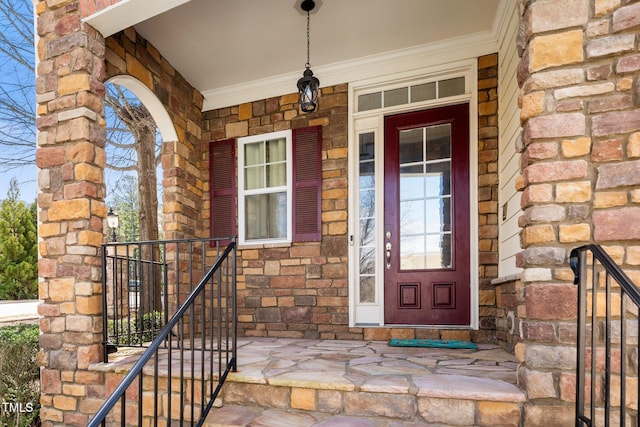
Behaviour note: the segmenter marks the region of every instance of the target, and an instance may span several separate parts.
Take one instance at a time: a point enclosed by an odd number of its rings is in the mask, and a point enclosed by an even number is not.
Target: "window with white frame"
[[[239,170],[238,177],[239,239],[240,244],[291,242],[292,180],[292,141],[291,130],[277,132],[247,137],[238,139],[238,164]]]

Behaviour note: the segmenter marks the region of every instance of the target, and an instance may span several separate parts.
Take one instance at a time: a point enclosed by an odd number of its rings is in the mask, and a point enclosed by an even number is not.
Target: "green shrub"
[[[39,330],[38,325],[23,325],[0,328],[0,425],[4,426],[23,427],[39,425],[39,405],[40,389],[39,368],[36,361],[36,355],[39,349]]]
[[[163,313],[155,310],[154,312],[143,315],[141,323],[139,318],[135,316],[128,318],[124,318],[117,320],[108,320],[108,335],[111,343],[124,346],[138,346],[152,341],[161,330],[164,323]]]

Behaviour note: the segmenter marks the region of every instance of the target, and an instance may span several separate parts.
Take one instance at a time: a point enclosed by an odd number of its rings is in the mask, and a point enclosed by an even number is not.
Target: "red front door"
[[[469,267],[470,245],[469,216],[469,104],[465,104],[386,117],[385,122],[384,258],[385,324],[438,325],[470,325],[470,271]]]

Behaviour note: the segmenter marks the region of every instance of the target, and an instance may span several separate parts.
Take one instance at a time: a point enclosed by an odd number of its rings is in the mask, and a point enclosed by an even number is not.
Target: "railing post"
[[[233,372],[237,372],[237,293],[236,270],[236,255],[237,249],[235,236],[232,240],[233,247],[232,254],[232,344],[233,352],[232,358],[233,360],[232,364],[232,368]]]
[[[103,267],[101,280],[102,282],[102,293],[103,333],[103,362],[108,362],[108,329],[107,296],[107,287],[106,262],[107,258],[106,254],[107,250],[107,246],[103,244],[102,248],[101,258],[101,262]]]
[[[571,251],[570,265],[575,275],[575,283],[579,286],[578,290],[576,388],[576,427],[595,426],[597,420],[602,420],[605,427],[615,424],[624,427],[630,421],[636,426],[638,422],[638,396],[640,392],[640,382],[636,387],[638,391],[633,397],[636,401],[628,401],[627,388],[627,381],[634,381],[627,377],[629,368],[634,370],[636,384],[638,381],[638,350],[637,335],[640,330],[640,317],[637,312],[640,305],[640,290],[599,245],[587,245]],[[590,383],[586,384],[587,332],[587,322],[590,318]],[[636,335],[631,335],[627,330],[630,325],[627,320],[628,316],[636,316]],[[590,389],[589,414],[585,414],[587,385]],[[589,260],[591,263],[591,289],[588,289],[587,270]],[[620,322],[619,333],[613,328],[616,322]],[[604,274],[604,290],[600,285]],[[635,304],[630,308],[626,308],[628,303]],[[619,350],[619,357],[614,356]],[[611,283],[612,277],[616,283]],[[604,297],[604,301],[598,302]]]
[[[583,418],[585,397],[584,392],[585,374],[586,318],[586,285],[585,283],[587,275],[586,264],[586,254],[584,250],[578,248],[571,251],[570,264],[575,276],[574,282],[578,287],[578,302],[577,325],[577,358],[576,362],[577,372],[576,395],[576,427],[582,427],[584,420]]]

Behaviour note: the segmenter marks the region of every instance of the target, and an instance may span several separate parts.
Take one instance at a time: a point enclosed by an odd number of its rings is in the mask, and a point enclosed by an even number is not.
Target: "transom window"
[[[238,175],[239,233],[240,243],[291,242],[291,176],[292,172],[291,163],[292,154],[291,131],[283,131],[238,139],[238,155],[239,171]]]

